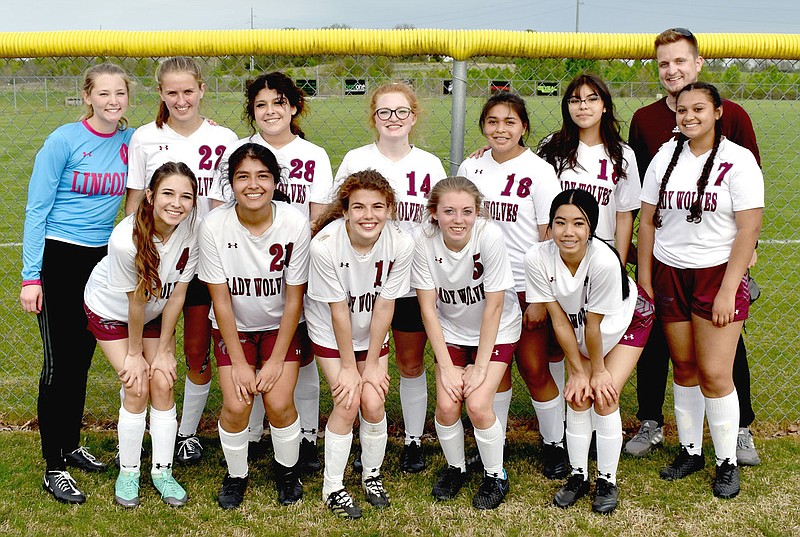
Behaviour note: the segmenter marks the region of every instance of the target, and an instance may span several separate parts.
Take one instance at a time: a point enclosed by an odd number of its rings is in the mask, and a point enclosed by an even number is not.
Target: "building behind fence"
[[[493,90],[509,89],[525,96],[532,119],[530,146],[561,125],[559,104],[562,91],[577,72],[593,71],[609,82],[625,130],[634,110],[658,98],[661,92],[652,55],[653,35],[529,34],[524,32],[382,31],[299,31],[206,32],[160,33],[94,32],[81,42],[72,34],[0,34],[0,168],[3,187],[0,202],[0,286],[3,292],[0,313],[2,364],[0,368],[0,421],[22,424],[35,416],[38,375],[41,364],[41,343],[34,318],[19,308],[22,227],[27,185],[35,154],[48,134],[61,124],[77,120],[82,111],[81,74],[90,64],[109,59],[124,66],[135,81],[128,120],[135,127],[154,120],[158,101],[153,75],[160,57],[182,54],[196,56],[203,66],[207,91],[201,108],[206,116],[244,136],[250,133],[242,118],[244,81],[262,72],[281,70],[293,77],[311,97],[308,114],[300,121],[309,139],[327,149],[335,171],[347,151],[370,142],[373,134],[367,128],[368,93],[385,82],[403,80],[413,85],[422,100],[423,111],[412,141],[439,156],[452,171],[468,153],[485,142],[476,124],[480,108]],[[707,60],[700,79],[716,84],[723,96],[740,102],[752,117],[762,155],[767,199],[758,263],[753,272],[763,292],[746,327],[754,400],[758,420],[774,425],[798,419],[797,387],[800,383],[800,349],[795,310],[800,277],[798,170],[800,69],[800,38],[793,36],[751,35],[698,35],[701,51]],[[118,410],[118,382],[99,350],[92,368],[86,410],[89,421],[113,420]],[[513,415],[520,419],[533,417],[525,385],[515,376]],[[392,370],[393,392],[387,407],[390,419],[400,420],[397,372]],[[636,411],[633,385],[624,391],[622,409],[628,419]],[[216,389],[210,413],[218,409],[222,399]],[[433,406],[433,373],[429,373],[431,400]],[[179,400],[183,381],[175,387]],[[425,360],[432,369],[432,355]]]

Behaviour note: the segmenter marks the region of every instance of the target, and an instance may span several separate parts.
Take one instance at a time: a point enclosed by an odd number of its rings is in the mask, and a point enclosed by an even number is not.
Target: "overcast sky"
[[[99,29],[107,30],[244,29],[251,27],[251,6],[254,11],[253,24],[254,28],[319,28],[335,24],[345,24],[354,28],[392,28],[403,23],[419,28],[535,30],[545,32],[571,32],[576,30],[576,0],[377,0],[259,0],[141,0],[135,1],[35,0],[31,3],[4,0],[5,7],[0,18],[0,31],[37,31]],[[695,32],[736,32],[800,33],[800,2],[793,0],[580,0],[579,31],[609,33],[657,33],[669,27],[684,26]]]

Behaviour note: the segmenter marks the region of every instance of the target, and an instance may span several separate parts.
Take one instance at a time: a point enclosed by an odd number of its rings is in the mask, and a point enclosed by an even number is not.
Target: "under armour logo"
[[[167,470],[171,469],[172,465],[171,463],[166,464],[156,463],[155,462],[155,467],[157,470],[161,470],[163,469]]]
[[[634,338],[635,337],[631,334],[625,334],[623,337],[623,339],[627,341],[629,340],[633,340]]]
[[[499,356],[499,350],[495,349],[492,354],[495,356]]]
[[[443,262],[443,258],[439,257],[434,257],[435,261],[442,265]]]
[[[550,284],[551,283],[554,283],[556,280],[555,276],[551,276],[549,279]]]
[[[238,249],[238,243],[230,243],[229,241],[228,246],[229,249],[234,248]]]
[[[735,315],[738,315],[739,314],[739,310],[737,309],[735,309]]]
[[[92,152],[90,151],[88,152],[84,152],[82,153],[83,157],[90,157],[92,156]]]
[[[483,169],[476,169],[475,172],[477,174],[481,174],[482,176],[483,170]]]
[[[349,268],[349,263],[341,262],[340,264],[340,268],[344,268],[345,267]]]
[[[168,150],[168,145],[162,145],[164,146],[159,145],[159,150],[163,151]]]

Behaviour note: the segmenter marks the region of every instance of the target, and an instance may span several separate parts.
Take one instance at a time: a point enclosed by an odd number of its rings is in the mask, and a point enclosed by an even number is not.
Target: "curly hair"
[[[342,218],[349,207],[350,198],[355,191],[362,190],[376,191],[384,195],[389,212],[389,218],[394,219],[396,215],[396,196],[392,187],[386,178],[373,168],[356,172],[348,176],[336,190],[334,202],[317,218],[312,227],[312,234],[315,235],[327,225],[338,218]]]
[[[255,115],[255,103],[258,93],[265,89],[272,89],[277,93],[280,99],[284,99],[296,110],[291,119],[290,127],[291,133],[305,140],[305,135],[297,121],[306,109],[306,95],[288,76],[281,72],[270,72],[246,82],[245,93],[245,103],[242,117],[248,123],[253,134],[257,133]]]

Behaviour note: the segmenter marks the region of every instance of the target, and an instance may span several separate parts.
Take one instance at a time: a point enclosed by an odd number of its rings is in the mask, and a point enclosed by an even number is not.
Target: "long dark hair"
[[[722,137],[722,128],[721,117],[715,121],[715,136],[713,146],[697,181],[697,197],[690,207],[686,220],[692,223],[700,223],[702,219],[702,201],[714,161],[717,154]],[[669,164],[661,181],[658,198],[653,216],[653,223],[656,228],[660,228],[662,224],[660,201],[666,190],[667,184],[676,165],[687,138],[684,134],[680,133]],[[681,89],[676,97],[676,102],[683,93],[694,90],[702,91],[708,95],[716,110],[722,106],[722,99],[716,87],[707,83],[697,82],[688,85]]]
[[[483,135],[485,122],[489,112],[493,107],[499,104],[504,104],[508,106],[517,113],[521,121],[525,126],[523,134],[518,142],[520,146],[525,146],[525,141],[530,132],[530,123],[524,99],[517,94],[505,91],[500,91],[491,96],[487,101],[483,107],[479,119],[479,126]]]
[[[259,92],[265,89],[272,89],[282,98],[287,100],[290,105],[297,109],[291,120],[290,129],[291,133],[305,139],[305,134],[299,126],[297,119],[303,114],[305,107],[305,93],[284,73],[278,71],[260,75],[255,79],[246,82],[245,97],[245,107],[242,118],[249,123],[253,135],[257,132],[255,121],[255,100]]]
[[[552,228],[557,209],[564,205],[574,205],[581,211],[589,226],[590,231],[589,240],[594,239],[599,217],[599,206],[594,196],[585,190],[581,189],[568,189],[561,192],[553,199],[549,214],[549,222],[548,226]],[[598,238],[598,241],[604,244],[614,252],[619,262],[622,287],[622,299],[624,300],[628,298],[630,294],[630,287],[627,272],[615,248],[610,244]]]
[[[627,175],[625,170],[626,164],[623,154],[623,140],[620,133],[620,128],[609,89],[600,77],[589,73],[584,73],[577,76],[571,81],[563,95],[561,102],[562,126],[560,130],[554,133],[540,143],[537,153],[555,168],[559,176],[566,170],[575,169],[581,167],[577,159],[577,155],[579,144],[579,128],[572,118],[569,109],[569,99],[577,95],[581,87],[585,85],[593,91],[602,99],[605,110],[602,114],[600,124],[600,135],[604,146],[611,160],[615,176],[620,179],[626,179]]]
[[[232,189],[232,185],[236,170],[244,159],[251,159],[259,161],[267,168],[273,177],[276,187],[273,193],[273,200],[290,202],[288,195],[281,190],[281,186],[283,186],[281,168],[275,155],[266,147],[260,144],[249,142],[239,147],[231,154],[226,163],[221,165],[221,176],[227,178],[228,184]]]

